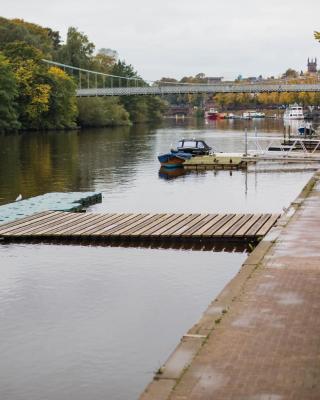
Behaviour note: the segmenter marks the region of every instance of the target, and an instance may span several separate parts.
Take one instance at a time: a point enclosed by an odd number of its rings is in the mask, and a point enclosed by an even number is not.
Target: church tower
[[[307,65],[308,69],[308,73],[311,74],[316,74],[317,72],[317,58],[309,60],[309,57],[308,59],[308,63]]]

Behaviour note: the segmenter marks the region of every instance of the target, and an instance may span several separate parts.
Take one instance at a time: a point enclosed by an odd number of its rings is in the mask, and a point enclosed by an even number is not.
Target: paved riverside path
[[[182,340],[163,368],[146,390],[141,398],[151,400],[216,400],[288,400],[320,400],[320,174],[316,173],[315,178],[315,185],[304,200],[301,194],[297,202],[300,206],[288,222],[282,223],[283,229],[275,228],[266,237],[242,268],[242,272],[225,288],[216,301],[212,303],[198,324],[194,326]]]

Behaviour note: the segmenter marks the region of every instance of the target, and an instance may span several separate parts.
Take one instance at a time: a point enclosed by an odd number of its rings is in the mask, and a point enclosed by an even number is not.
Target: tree
[[[288,69],[287,69],[285,73],[281,76],[284,78],[297,78],[299,75],[300,74],[296,71],[290,68]]]
[[[65,73],[62,69],[55,67],[50,67],[45,77],[45,81],[50,87],[49,109],[47,111],[43,116],[43,120],[42,127],[47,129],[54,128],[70,128],[76,126],[76,119],[78,112],[75,94],[76,90],[76,84],[70,76]]]
[[[5,54],[13,61],[12,66],[18,88],[18,95],[17,100],[19,113],[19,117],[22,127],[28,129],[38,129],[42,127],[43,118],[43,114],[49,110],[49,103],[51,87],[45,81],[46,67],[40,62],[41,58],[41,53],[35,48],[23,42],[13,42],[6,46],[5,50]]]
[[[0,132],[5,132],[17,129],[21,126],[18,121],[18,115],[16,107],[15,99],[17,95],[17,87],[14,75],[10,66],[8,59],[5,58],[3,54],[0,53]]]
[[[93,98],[79,98],[78,101],[79,116],[78,119],[80,125],[86,127],[116,126],[121,125],[130,125],[129,114],[119,102],[117,98],[105,98],[95,97]]]
[[[66,44],[61,46],[57,53],[57,57],[59,62],[81,68],[85,68],[89,69],[90,65],[91,57],[94,51],[95,47],[93,43],[89,41],[88,37],[83,33],[78,31],[75,27],[70,27],[68,30]]]
[[[50,57],[54,49],[56,49],[60,42],[60,37],[58,32],[53,31],[49,28],[45,28],[33,23],[26,22],[20,19],[15,19],[11,20],[0,17],[0,51],[9,43],[17,41],[22,41],[38,49],[43,53],[45,57]]]

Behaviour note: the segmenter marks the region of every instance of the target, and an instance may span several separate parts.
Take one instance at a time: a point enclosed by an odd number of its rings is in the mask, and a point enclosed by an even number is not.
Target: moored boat
[[[181,167],[185,161],[190,159],[194,156],[201,156],[210,154],[212,148],[206,144],[204,140],[194,139],[181,139],[178,143],[176,149],[173,149],[168,153],[158,156],[158,159],[162,166],[169,168],[174,168]]]
[[[171,151],[175,153],[184,153],[194,155],[192,156],[199,155],[205,155],[209,154],[212,149],[210,146],[208,146],[204,140],[194,139],[183,139],[179,141],[177,145],[177,149],[172,149]]]
[[[315,134],[315,129],[313,129],[311,123],[307,123],[306,125],[299,128],[298,129],[299,134],[301,135],[310,136]]]
[[[205,112],[205,118],[211,120],[216,120],[221,118],[221,116],[219,112],[215,109],[214,108],[210,108],[209,110]]]
[[[296,104],[290,105],[286,109],[283,116],[284,119],[294,120],[304,119],[305,116],[303,111],[303,107],[295,103]]]
[[[253,111],[243,112],[242,117],[244,119],[252,119],[261,118],[265,118],[265,113],[261,112]]]
[[[184,153],[176,152],[172,152],[164,154],[158,156],[158,159],[162,166],[168,168],[174,168],[181,167],[184,162],[192,157],[192,156],[193,155]]]

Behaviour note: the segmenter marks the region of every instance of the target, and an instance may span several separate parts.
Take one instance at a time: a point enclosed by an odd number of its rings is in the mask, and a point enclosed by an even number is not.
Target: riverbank
[[[320,313],[319,291],[320,275],[319,265],[320,255],[320,245],[317,239],[320,225],[320,173],[316,172],[289,209],[245,261],[239,273],[210,305],[199,322],[188,331],[163,367],[159,369],[153,380],[142,395],[140,400],[217,399],[319,399],[320,394],[318,361]]]

